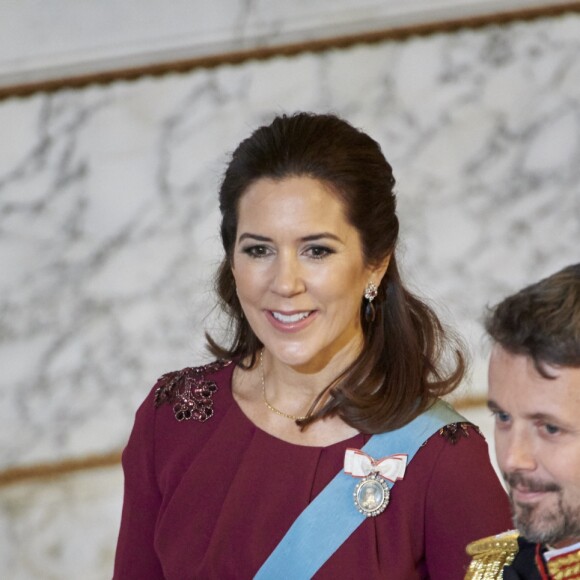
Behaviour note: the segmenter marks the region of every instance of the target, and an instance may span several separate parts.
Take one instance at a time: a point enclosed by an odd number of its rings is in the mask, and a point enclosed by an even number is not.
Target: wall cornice
[[[118,81],[129,81],[148,76],[161,76],[174,73],[184,73],[197,69],[207,69],[229,64],[239,64],[254,60],[265,60],[280,56],[291,56],[311,52],[315,53],[335,49],[343,49],[359,44],[370,44],[387,41],[403,41],[412,37],[454,32],[464,29],[476,29],[488,26],[504,25],[519,21],[523,22],[543,18],[553,18],[569,13],[580,13],[580,1],[570,1],[557,4],[550,4],[534,7],[448,19],[425,23],[388,27],[384,27],[380,29],[317,39],[255,47],[237,50],[229,50],[196,56],[176,58],[175,54],[159,52],[148,56],[150,62],[132,65],[130,63],[118,68],[109,63],[110,68],[93,72],[77,72],[81,65],[70,68],[70,74],[64,74],[58,77],[7,84],[4,78],[4,87],[0,81],[0,99],[29,96],[37,92],[48,93],[66,89],[80,88],[94,84],[103,85]]]

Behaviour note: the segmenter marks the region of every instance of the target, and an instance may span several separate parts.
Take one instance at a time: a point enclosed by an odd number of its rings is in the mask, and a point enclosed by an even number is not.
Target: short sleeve
[[[512,527],[508,497],[491,464],[487,444],[476,428],[468,426],[456,440],[446,440],[440,433],[433,436],[441,438],[439,454],[435,462],[428,485],[425,510],[426,558],[430,580],[463,579],[470,561],[465,550],[467,544],[479,538],[503,532]]]

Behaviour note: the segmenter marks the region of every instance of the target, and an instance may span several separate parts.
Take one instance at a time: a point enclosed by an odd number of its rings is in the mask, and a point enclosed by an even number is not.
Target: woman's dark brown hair
[[[394,191],[395,179],[378,143],[337,116],[326,114],[298,113],[276,117],[271,124],[260,127],[241,143],[233,153],[223,179],[219,195],[222,219],[221,234],[225,255],[216,277],[216,288],[223,308],[231,320],[231,344],[224,348],[206,334],[209,350],[218,357],[246,361],[249,369],[255,365],[261,344],[244,317],[237,296],[231,265],[236,238],[239,200],[251,184],[262,178],[277,180],[299,176],[309,177],[324,183],[344,205],[346,217],[360,234],[366,264],[376,265],[391,257],[387,271],[379,287],[376,301],[376,317],[373,323],[366,322],[361,296],[361,320],[365,343],[360,355],[314,402],[305,420],[297,422],[302,428],[322,417],[336,415],[361,432],[378,433],[402,426],[426,409],[436,397],[450,392],[459,384],[465,369],[464,356],[457,342],[454,349],[455,359],[449,371],[444,363],[448,338],[438,318],[430,308],[405,288],[399,275],[395,253],[399,229]]]

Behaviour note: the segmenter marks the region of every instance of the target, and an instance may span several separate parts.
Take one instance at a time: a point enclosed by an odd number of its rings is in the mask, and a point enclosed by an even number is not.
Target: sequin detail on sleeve
[[[159,379],[157,388],[155,392],[155,406],[158,407],[165,403],[172,404],[175,417],[178,421],[187,421],[193,419],[203,423],[214,414],[212,398],[218,387],[214,381],[205,379],[206,374],[213,373],[229,365],[232,361],[218,361],[199,367],[191,367],[165,374]]]
[[[439,430],[439,434],[452,444],[455,444],[462,437],[469,437],[469,428],[471,427],[477,430],[477,432],[481,434],[477,426],[470,423],[462,422],[458,423],[451,423],[443,427]]]

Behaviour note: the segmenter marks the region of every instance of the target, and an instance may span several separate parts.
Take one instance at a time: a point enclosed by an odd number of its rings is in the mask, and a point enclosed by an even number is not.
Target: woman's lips
[[[303,329],[312,323],[316,315],[317,311],[313,310],[305,311],[297,311],[287,312],[268,310],[266,312],[269,321],[276,329],[287,332],[296,332]]]

